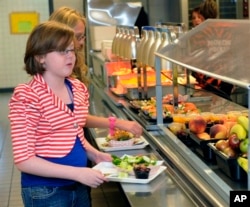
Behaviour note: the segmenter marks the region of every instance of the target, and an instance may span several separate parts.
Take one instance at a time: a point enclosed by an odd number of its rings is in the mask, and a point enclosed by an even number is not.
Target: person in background
[[[201,23],[205,20],[203,16],[201,15],[200,11],[200,7],[196,7],[192,10],[191,14],[192,24],[193,27],[195,27]]]
[[[80,12],[73,8],[62,6],[56,10],[50,15],[49,20],[50,21],[54,21],[62,23],[68,26],[73,29],[76,39],[76,47],[81,53],[79,54],[82,60],[82,65],[80,65],[74,69],[71,75],[73,77],[78,79],[86,85],[90,84],[89,83],[89,79],[87,77],[88,72],[88,68],[86,64],[85,63],[85,51],[86,29],[86,19]],[[85,137],[88,141],[90,143],[93,145],[93,141],[90,134],[89,130],[85,127],[83,128]],[[92,162],[88,159],[87,166],[91,167],[92,166]],[[91,189],[89,186],[89,195],[91,199]]]
[[[204,0],[199,6],[194,8],[191,13],[192,24],[193,26],[194,27],[198,25],[207,19],[211,18],[213,19],[217,18],[218,13],[217,9],[217,5],[215,1],[213,0]]]
[[[88,68],[86,64],[85,63],[85,56],[84,49],[86,37],[86,19],[81,13],[76,10],[72,8],[63,6],[59,8],[52,13],[49,18],[49,21],[55,21],[66,24],[74,30],[75,36],[77,41],[76,42],[76,48],[82,52],[80,55],[83,60],[82,65],[74,69],[73,74],[72,72],[71,76],[76,78],[83,82],[83,83],[88,84],[89,82],[88,77],[87,79]]]
[[[211,91],[220,96],[229,100],[231,100],[230,96],[234,87],[233,85],[214,78],[206,76],[202,74],[194,72],[191,73],[195,77],[197,82],[200,87],[206,90]],[[216,2],[213,0],[205,0],[197,7],[193,9],[191,14],[192,16],[192,23],[194,27],[195,27],[200,24],[207,19],[211,18],[216,19],[218,14]]]
[[[206,0],[202,2],[199,7],[200,7],[200,13],[204,18],[205,20],[209,18],[213,18],[213,19],[217,18],[218,14],[217,4],[216,4],[215,0]]]
[[[129,131],[135,135],[140,136],[142,132],[142,128],[137,122],[118,119],[93,116],[89,115],[88,111],[89,103],[89,94],[86,85],[77,79],[70,76],[73,70],[81,65],[82,58],[79,59],[80,52],[76,49],[77,45],[74,31],[66,25],[53,21],[47,21],[36,26],[31,33],[27,41],[24,59],[26,73],[32,76],[31,82],[18,85],[15,89],[9,103],[9,117],[10,121],[14,163],[21,172],[21,180],[22,196],[25,207],[53,207],[57,206],[64,207],[90,207],[90,200],[87,186],[95,188],[108,180],[100,171],[87,167],[87,158],[96,163],[104,161],[112,161],[111,155],[107,153],[101,152],[91,146],[84,136],[83,127],[109,128],[110,126]]]

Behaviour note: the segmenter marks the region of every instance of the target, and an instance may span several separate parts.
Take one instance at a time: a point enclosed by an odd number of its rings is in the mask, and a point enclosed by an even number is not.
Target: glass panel
[[[220,79],[233,84],[247,88],[250,83],[250,73],[249,69],[250,63],[250,24],[249,20],[227,20],[209,19],[188,32],[173,43],[160,50],[156,55],[160,56],[180,65],[181,65],[194,71],[201,72],[206,75]]]

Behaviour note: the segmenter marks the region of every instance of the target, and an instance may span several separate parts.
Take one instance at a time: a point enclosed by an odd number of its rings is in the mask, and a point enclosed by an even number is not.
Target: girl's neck
[[[58,79],[53,78],[53,79],[45,77],[46,78],[44,78],[46,82],[56,96],[60,99],[66,104],[68,104],[72,103],[73,99],[69,93],[68,87],[66,86],[65,82],[65,78],[61,79],[60,77],[60,79],[56,78]]]
[[[60,90],[65,87],[65,78],[61,78],[57,77],[55,79],[55,77],[43,75],[43,77],[45,81],[48,85],[54,92],[54,90],[56,91]]]

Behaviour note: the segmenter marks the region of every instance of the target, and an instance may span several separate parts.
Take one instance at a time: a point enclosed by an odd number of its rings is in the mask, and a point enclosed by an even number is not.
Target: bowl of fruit
[[[134,165],[133,170],[136,178],[139,179],[148,179],[151,169],[152,168],[150,168],[143,164],[136,164],[138,165]]]

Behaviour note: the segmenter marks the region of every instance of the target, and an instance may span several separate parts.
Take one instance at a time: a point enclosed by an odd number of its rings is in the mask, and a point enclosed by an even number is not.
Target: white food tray
[[[107,142],[105,137],[99,138],[95,138],[95,141],[99,149],[106,152],[114,151],[125,150],[140,149],[145,148],[148,144],[148,142],[144,139],[141,135],[140,140],[138,144],[135,144],[131,146],[127,146],[115,147],[107,146],[105,145]]]
[[[130,175],[126,178],[119,178],[118,175],[119,169],[114,165],[110,162],[100,162],[100,163],[93,167],[93,169],[95,169],[99,170],[104,174],[105,174],[109,181],[125,183],[133,183],[142,184],[146,184],[152,181],[153,180],[164,171],[166,170],[166,166],[159,166],[158,170],[154,173],[149,174],[149,178],[147,179],[136,179],[134,175]],[[161,163],[163,162],[159,161],[157,161]]]

